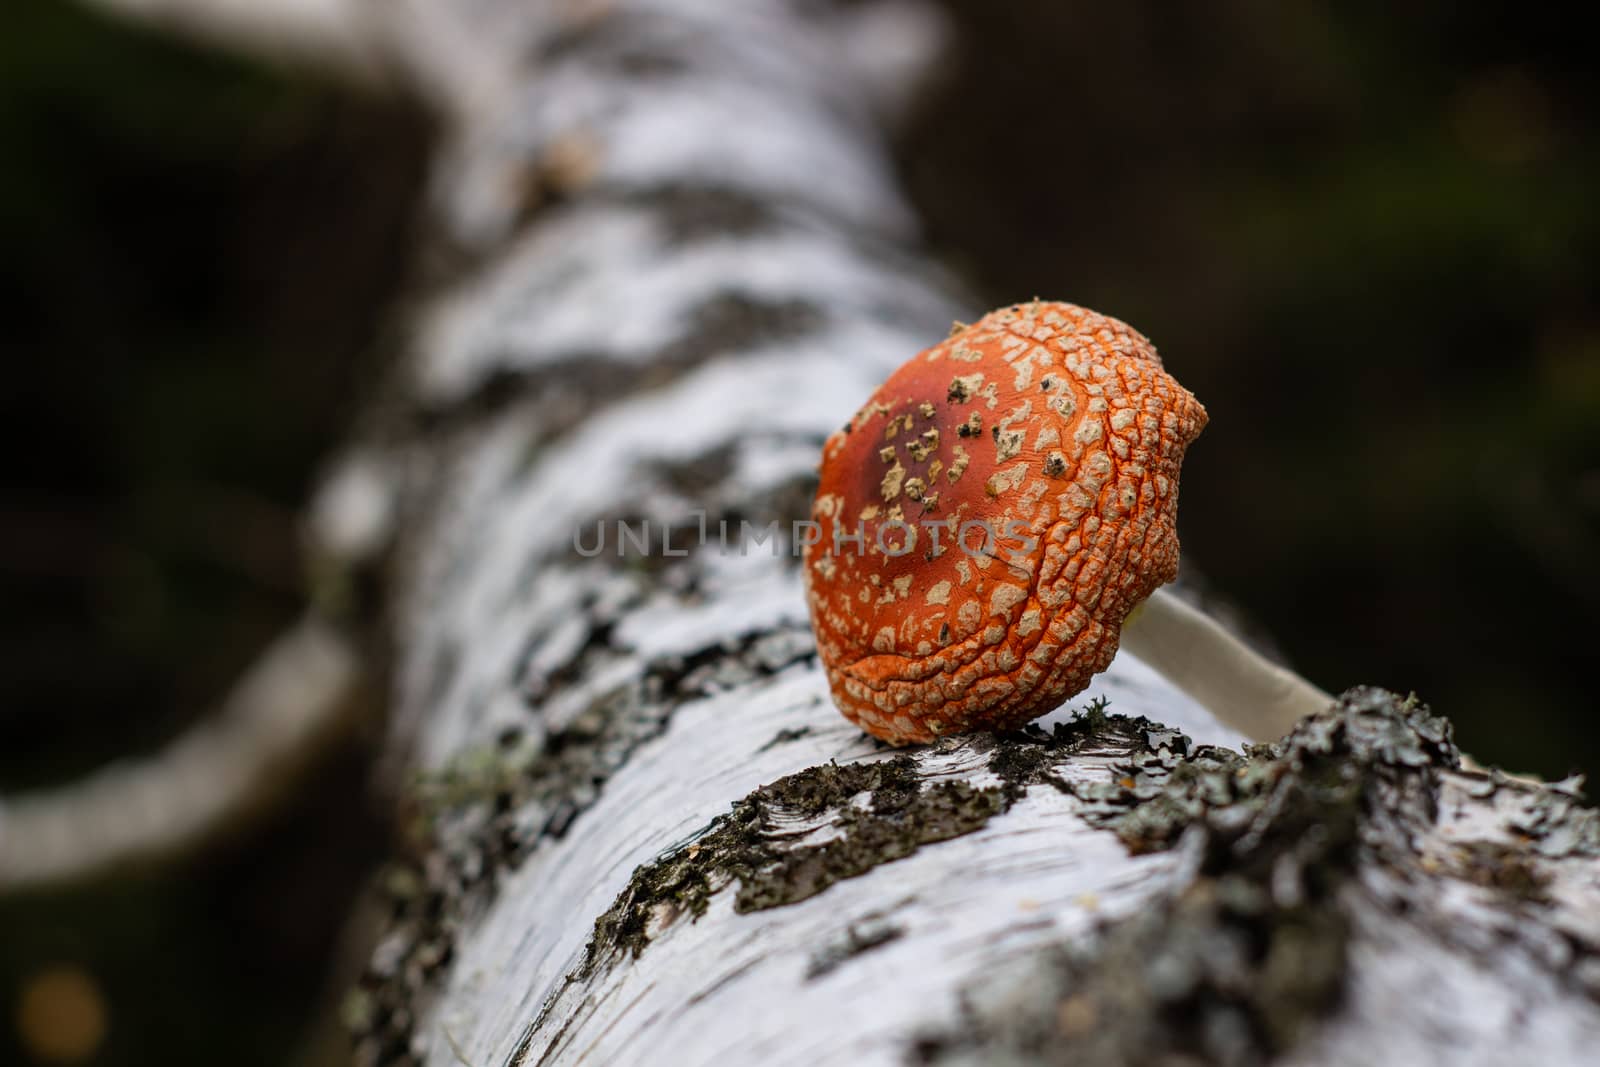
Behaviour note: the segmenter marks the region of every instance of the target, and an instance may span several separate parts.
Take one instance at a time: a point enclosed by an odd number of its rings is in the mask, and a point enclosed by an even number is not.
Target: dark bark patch
[[[695,43],[680,32],[674,34],[670,23],[663,19],[610,13],[572,18],[554,32],[541,39],[528,58],[531,69],[548,69],[562,62],[576,63],[592,74],[614,74],[636,79],[657,78],[681,74],[692,66],[688,47],[673,48],[669,42],[676,38],[691,46]]]
[[[1600,859],[1600,810],[1584,805],[1570,779],[1566,782],[1556,783],[1543,790],[1530,806],[1526,815],[1515,824],[1515,830],[1532,840],[1534,850],[1543,858],[1558,859],[1574,856]]]
[[[1465,881],[1501,892],[1523,902],[1539,904],[1548,902],[1547,890],[1550,883],[1550,875],[1542,870],[1523,847],[1497,841],[1481,840],[1460,843],[1457,847],[1449,873]]]
[[[726,289],[707,295],[687,315],[688,327],[676,337],[666,337],[649,359],[621,358],[607,351],[578,351],[530,369],[517,369],[515,356],[508,354],[501,366],[485,375],[472,389],[441,404],[413,406],[399,421],[397,428],[400,438],[450,435],[475,428],[516,408],[528,407],[539,430],[532,447],[536,451],[607,408],[637,394],[666,385],[711,359],[802,337],[822,327],[826,315],[815,303],[800,299],[772,299]]]
[[[629,202],[653,210],[667,243],[676,246],[732,237],[754,237],[776,230],[780,224],[779,216],[770,199],[760,199],[738,188],[704,185],[679,184],[657,188],[630,198]]]
[[[734,907],[740,914],[797,903],[928,845],[971,833],[1011,807],[1033,783],[1046,782],[1065,789],[1055,772],[1062,762],[1083,751],[1142,749],[1145,737],[1160,729],[1146,720],[1104,715],[1100,705],[1090,713],[1049,733],[1036,728],[1000,738],[976,737],[950,739],[935,747],[872,762],[817,766],[786,776],[747,795],[685,847],[640,868],[609,910],[597,919],[581,975],[611,960],[640,956],[652,939],[679,918],[703,916],[713,894],[736,884]],[[926,781],[922,758],[960,745],[991,749],[989,768],[1002,780],[998,786],[978,786],[959,780]],[[796,822],[829,828],[830,838],[818,844],[792,844]]]
[[[906,932],[904,928],[879,916],[871,916],[851,923],[839,938],[826,944],[813,955],[808,964],[805,977],[809,981],[824,977],[852,959],[903,937]]]
[[[723,443],[696,455],[679,460],[664,460],[651,464],[650,469],[664,487],[691,499],[704,499],[723,486],[736,470],[739,449],[732,443]]]
[[[808,335],[819,329],[826,320],[824,310],[806,299],[771,299],[737,291],[725,291],[710,296],[691,312],[692,325],[686,335],[664,347],[662,358],[669,362],[695,363],[710,355],[747,350]]]
[[[811,733],[811,728],[807,726],[781,729],[774,737],[760,748],[757,752],[764,752],[780,745],[802,739]]]
[[[626,570],[679,591],[697,586],[700,572],[697,557],[709,554],[773,556],[798,568],[800,553],[796,520],[809,514],[817,484],[816,471],[808,468],[759,487],[739,481],[739,449],[777,447],[789,442],[782,437],[764,435],[732,445],[719,445],[700,454],[672,461],[642,461],[631,483],[639,486],[638,495],[655,503],[662,499],[697,502],[699,506],[668,519],[633,507],[579,521],[569,555],[572,565],[604,565]],[[821,440],[804,439],[805,448],[820,448]],[[536,558],[527,564],[530,573],[545,562]]]
[[[690,845],[639,869],[613,906],[597,920],[584,965],[584,974],[617,955],[637,957],[663,928],[684,914],[694,919],[704,914],[712,894],[736,882],[735,911],[745,913],[799,902],[821,893],[838,881],[863,874],[882,863],[910,855],[921,846],[975,831],[1007,806],[1001,790],[952,781],[924,784],[915,756],[903,755],[869,763],[818,766],[790,775],[747,795]],[[835,836],[819,844],[793,846],[786,840],[794,831],[778,828],[797,819],[813,821],[825,816]]]

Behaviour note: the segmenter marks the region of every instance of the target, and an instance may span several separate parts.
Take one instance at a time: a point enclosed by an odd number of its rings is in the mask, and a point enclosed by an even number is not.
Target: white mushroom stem
[[[1217,621],[1162,587],[1129,615],[1121,634],[1120,647],[1147,663],[1223,721],[1257,741],[1273,741],[1287,733],[1301,718],[1330,706],[1334,698],[1292,671],[1266,659]]]

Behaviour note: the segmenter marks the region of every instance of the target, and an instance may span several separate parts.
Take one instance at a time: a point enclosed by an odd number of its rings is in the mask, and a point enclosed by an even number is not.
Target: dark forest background
[[[1600,768],[1600,731],[1590,677],[1600,591],[1600,237],[1596,72],[1586,34],[1508,3],[1284,5],[1239,0],[1187,7],[950,0],[958,42],[899,144],[901,164],[934,246],[988,304],[1039,296],[1072,300],[1129,320],[1148,335],[1213,416],[1185,469],[1181,536],[1197,568],[1323,687],[1369,682],[1415,693],[1455,720],[1463,746],[1483,759],[1552,776]],[[6,357],[0,427],[0,790],[59,782],[118,754],[153,749],[210,709],[239,671],[304,602],[296,522],[310,484],[389,355],[387,327],[413,234],[429,126],[409,104],[221,58],[97,19],[57,0],[13,0],[0,46],[0,335]],[[340,1062],[328,1019],[343,921],[388,838],[363,789],[364,749],[353,741],[283,810],[249,832],[173,867],[61,893],[0,901],[0,1063],[31,1063],[47,1050],[19,1016],[49,1007],[60,1035],[100,1014],[103,1036],[61,1057],[92,1064]]]

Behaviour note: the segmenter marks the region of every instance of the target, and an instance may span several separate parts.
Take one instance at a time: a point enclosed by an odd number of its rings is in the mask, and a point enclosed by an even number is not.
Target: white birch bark
[[[1056,735],[958,739],[901,754],[876,746],[834,712],[812,652],[798,570],[785,540],[740,554],[696,544],[699,528],[805,518],[818,447],[891,368],[971,314],[926,258],[884,152],[884,111],[937,27],[914,5],[859,9],[803,0],[628,0],[514,5],[483,0],[430,9],[452,43],[444,62],[482,65],[434,84],[500,86],[456,97],[433,191],[436,230],[471,266],[418,317],[411,356],[386,418],[330,482],[313,522],[325,552],[357,560],[391,542],[393,704],[388,757],[425,822],[415,866],[389,877],[395,912],[350,1012],[362,1061],[443,1065],[985,1062],[1405,1064],[1588,1063],[1600,1045],[1600,828],[1566,793],[1461,771],[1436,721],[1382,693],[1356,691],[1274,757],[1197,752],[1161,728],[1097,715]],[[1126,654],[1074,705],[1156,720],[1209,745],[1242,740]],[[573,535],[618,518],[651,523],[651,554],[582,556]],[[1027,133],[1019,127],[1016,156],[995,167],[1028,167]]]

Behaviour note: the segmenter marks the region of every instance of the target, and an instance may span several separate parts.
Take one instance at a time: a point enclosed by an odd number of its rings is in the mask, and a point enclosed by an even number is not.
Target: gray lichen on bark
[[[1215,749],[1145,763],[1121,783],[1086,791],[1095,806],[1086,816],[1114,830],[1130,849],[1182,847],[1192,876],[1156,906],[1106,928],[1089,944],[1051,946],[1025,967],[1031,982],[969,992],[960,1025],[921,1037],[916,1057],[925,1063],[1006,1062],[1137,1064],[1180,1060],[1230,1065],[1268,1062],[1340,1001],[1346,977],[1351,926],[1339,899],[1363,861],[1411,854],[1411,836],[1432,822],[1439,772],[1458,763],[1446,723],[1379,691],[1354,691],[1338,707],[1306,722],[1281,744],[1256,747],[1247,757]]]

